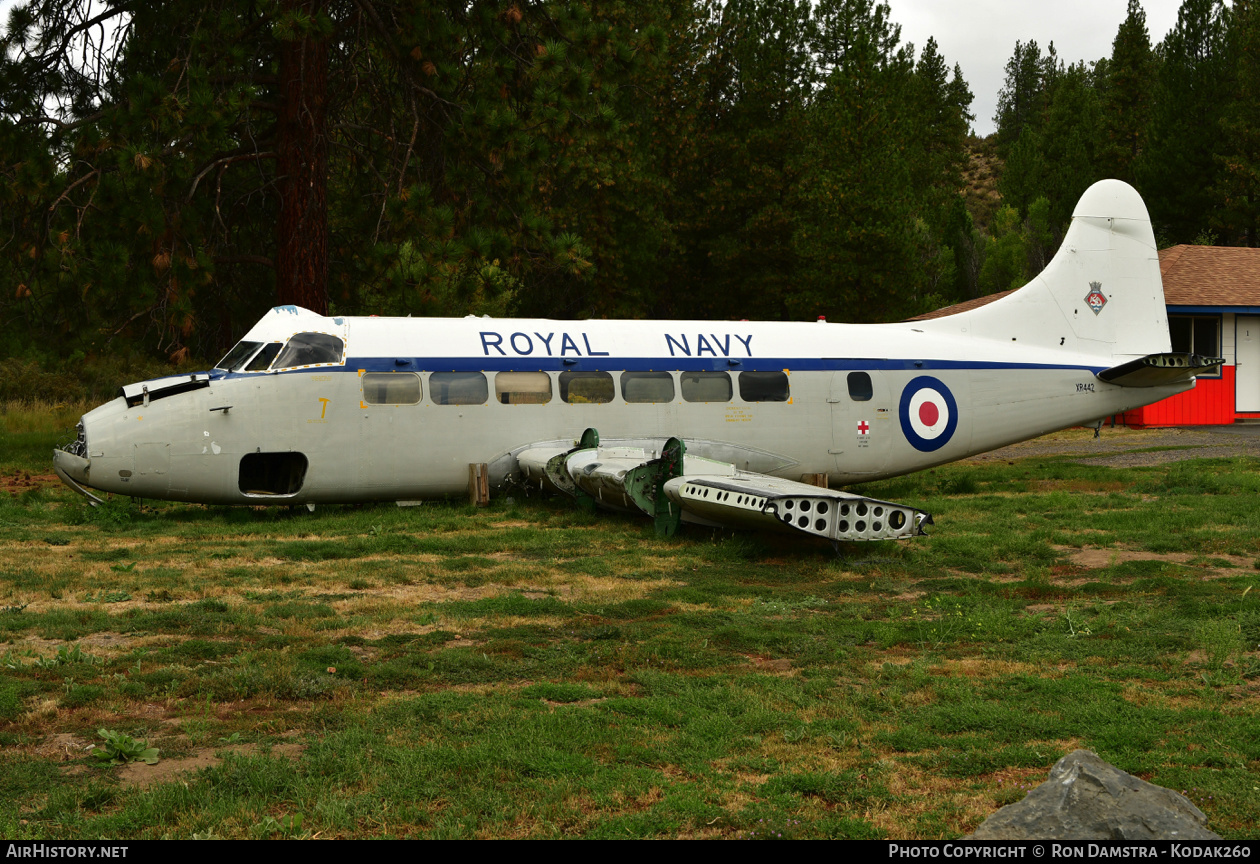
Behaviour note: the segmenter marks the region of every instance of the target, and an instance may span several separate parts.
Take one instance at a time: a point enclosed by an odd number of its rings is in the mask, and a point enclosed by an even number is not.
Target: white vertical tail
[[[967,328],[971,336],[1092,354],[1113,362],[1171,351],[1170,340],[1156,245],[1147,210],[1138,192],[1120,180],[1102,180],[1091,186],[1082,196],[1073,213],[1072,222],[1059,251],[1043,272],[1021,289],[978,309],[923,324],[949,326],[946,322]]]

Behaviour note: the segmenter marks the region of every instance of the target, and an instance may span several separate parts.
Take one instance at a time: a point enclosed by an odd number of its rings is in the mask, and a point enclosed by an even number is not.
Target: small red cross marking
[[[864,435],[869,434],[869,425],[867,421],[861,420],[858,425],[859,434]]]

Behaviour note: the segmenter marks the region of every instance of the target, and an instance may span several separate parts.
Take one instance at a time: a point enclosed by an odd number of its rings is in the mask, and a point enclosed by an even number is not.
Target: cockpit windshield
[[[314,332],[297,333],[290,339],[274,364],[272,368],[281,369],[312,365],[342,362],[343,341],[339,338],[328,334]]]
[[[231,349],[228,353],[214,368],[230,371],[235,370],[251,357],[261,344],[260,342],[242,341]]]
[[[283,344],[280,342],[272,342],[265,346],[248,364],[245,368],[245,371],[263,371],[267,370],[273,360],[279,352]]]

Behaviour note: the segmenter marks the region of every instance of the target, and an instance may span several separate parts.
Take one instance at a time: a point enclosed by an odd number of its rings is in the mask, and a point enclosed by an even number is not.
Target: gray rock
[[[1003,807],[987,818],[970,838],[977,840],[1065,840],[1086,841],[1221,840],[1219,836],[1206,829],[1206,816],[1186,798],[1177,792],[1148,783],[1108,764],[1090,751],[1078,750],[1060,759],[1052,769],[1046,782],[1032,790],[1022,801]]]

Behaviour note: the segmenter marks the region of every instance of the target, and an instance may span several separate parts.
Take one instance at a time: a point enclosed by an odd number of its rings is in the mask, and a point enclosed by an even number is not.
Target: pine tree
[[[1151,106],[1155,67],[1144,11],[1139,0],[1129,0],[1127,15],[1114,38],[1111,58],[1099,83],[1104,91],[1103,116],[1106,145],[1100,157],[1106,175],[1134,183],[1133,164],[1142,149]]]
[[[788,315],[799,319],[821,314],[848,322],[890,320],[915,312],[928,286],[923,261],[935,257],[934,240],[920,218],[921,192],[914,187],[916,130],[912,115],[913,55],[899,45],[899,28],[888,20],[888,6],[864,0],[834,0],[818,5],[819,43],[817,52],[829,73],[809,112],[798,197],[795,245],[802,259],[800,285],[787,299]]]
[[[1254,247],[1260,244],[1260,5],[1253,0],[1235,0],[1232,9],[1230,32],[1230,55],[1235,75],[1235,89],[1223,112],[1221,123],[1223,135],[1220,159],[1221,173],[1216,192],[1222,205],[1214,220],[1225,241]]]
[[[1147,144],[1135,163],[1135,173],[1158,235],[1167,243],[1190,243],[1209,229],[1217,201],[1215,190],[1219,186],[1222,112],[1232,86],[1226,39],[1229,13],[1220,0],[1185,0],[1179,10],[1177,23],[1158,48],[1159,68]]]
[[[1017,41],[1011,57],[1006,63],[1004,84],[999,92],[997,110],[994,117],[998,154],[1005,159],[1027,129],[1037,131],[1041,119],[1046,62],[1035,40],[1025,43]]]
[[[63,0],[33,0],[15,9],[0,51],[0,83],[23,98],[6,101],[0,123],[0,143],[18,148],[0,162],[20,192],[22,240],[7,252],[30,296],[12,302],[35,333],[76,333],[89,347],[128,333],[175,356],[212,353],[276,301],[349,311],[461,311],[486,302],[499,310],[510,293],[557,274],[589,273],[588,249],[574,232],[559,230],[551,212],[552,200],[591,173],[574,166],[615,119],[596,93],[591,51],[630,56],[642,42],[580,5],[484,2],[450,5],[381,0],[334,6],[323,0],[289,0],[273,5],[231,0],[100,7]]]
[[[1045,168],[1038,194],[1048,199],[1048,220],[1057,242],[1066,230],[1076,203],[1087,188],[1107,174],[1099,163],[1099,130],[1103,125],[1101,103],[1092,75],[1083,63],[1076,63],[1061,71],[1053,85],[1040,135],[1041,149],[1040,158]],[[1030,201],[1025,203],[1022,212],[1027,215]]]

